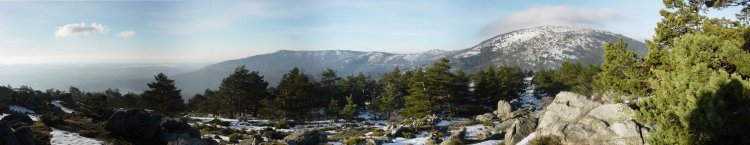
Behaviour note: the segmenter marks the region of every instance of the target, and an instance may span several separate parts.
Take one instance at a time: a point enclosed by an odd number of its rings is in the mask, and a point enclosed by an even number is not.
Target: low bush
[[[558,136],[550,135],[548,136],[541,136],[534,138],[536,139],[531,140],[530,144],[533,145],[562,145],[560,138]]]

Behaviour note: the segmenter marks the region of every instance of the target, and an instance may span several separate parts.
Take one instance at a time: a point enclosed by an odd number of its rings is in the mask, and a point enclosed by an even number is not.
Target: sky
[[[464,49],[497,35],[514,30],[536,26],[553,25],[594,28],[619,33],[638,40],[650,39],[654,32],[654,28],[660,17],[658,11],[663,8],[660,0],[535,0],[531,1],[501,0],[468,1],[442,0],[419,1],[413,0],[310,0],[223,1],[96,1],[92,2],[70,1],[0,1],[0,64],[61,64],[98,63],[196,63],[217,62],[273,52],[280,50],[328,50],[337,49],[363,51],[378,51],[398,53],[416,53],[435,49],[450,50]],[[728,12],[717,12],[716,16],[733,16]]]

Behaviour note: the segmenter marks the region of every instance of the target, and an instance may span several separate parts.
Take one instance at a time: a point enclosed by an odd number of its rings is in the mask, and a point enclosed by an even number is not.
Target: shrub
[[[274,123],[273,127],[276,129],[288,129],[290,126],[287,121],[280,121],[275,123]]]
[[[530,144],[533,145],[562,145],[560,138],[558,136],[550,135],[548,136],[544,136],[536,137],[535,139],[531,140]]]
[[[240,140],[244,139],[243,135],[238,133],[233,133],[228,136],[230,140]]]
[[[44,123],[40,122],[34,122],[34,123],[31,127],[33,134],[33,141],[37,144],[46,144],[50,142],[51,135],[50,132],[51,132],[50,128],[45,125]]]
[[[57,126],[59,124],[63,123],[63,120],[59,117],[49,114],[44,114],[39,117],[40,121],[44,123],[44,124],[48,126],[53,127]]]
[[[373,133],[369,136],[384,136],[385,134],[384,130],[383,130],[379,128],[376,128],[371,130],[372,132]]]
[[[346,145],[356,145],[361,142],[364,142],[365,140],[365,139],[357,137],[354,137],[347,139],[345,142]]]
[[[219,120],[221,119],[215,118],[214,119],[209,122],[209,123],[217,125],[226,126],[232,125],[229,123],[231,122],[223,121]]]

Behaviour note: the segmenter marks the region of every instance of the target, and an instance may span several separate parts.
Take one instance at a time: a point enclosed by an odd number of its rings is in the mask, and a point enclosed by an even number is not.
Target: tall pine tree
[[[638,54],[632,51],[626,50],[627,44],[621,39],[614,43],[608,43],[604,44],[604,62],[601,66],[602,72],[597,75],[595,88],[601,93],[607,93],[611,92],[617,95],[638,96],[645,96],[650,92],[647,81],[648,71],[644,66]],[[636,98],[624,98],[628,100],[633,100]]]
[[[220,109],[226,114],[232,116],[242,113],[253,116],[257,116],[260,106],[260,100],[268,96],[267,90],[268,84],[257,71],[248,71],[245,66],[240,66],[235,69],[234,73],[223,79],[218,91],[217,94],[221,100],[222,105]]]
[[[409,95],[405,97],[405,107],[400,111],[402,116],[403,115],[407,117],[420,118],[425,116],[429,114],[434,114],[436,113],[434,105],[436,101],[432,98],[430,98],[427,92],[427,84],[423,70],[419,68],[411,72],[412,76],[409,81]]]
[[[170,80],[167,76],[162,73],[160,73],[154,77],[155,81],[148,84],[149,90],[144,91],[142,99],[147,108],[151,109],[159,113],[169,116],[176,116],[180,113],[185,110],[185,105],[181,95],[180,94],[180,90],[176,88],[174,84],[174,80]]]
[[[315,92],[315,88],[314,83],[307,74],[305,74],[295,67],[283,76],[276,90],[274,101],[275,111],[277,114],[285,119],[292,119],[298,121],[309,119],[309,114],[310,108],[314,108],[313,103]]]

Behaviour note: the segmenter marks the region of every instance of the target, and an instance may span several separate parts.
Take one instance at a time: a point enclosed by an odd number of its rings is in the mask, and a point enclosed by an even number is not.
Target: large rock
[[[467,128],[463,127],[461,129],[454,131],[451,134],[446,140],[440,143],[440,145],[449,145],[464,144],[464,139],[466,135],[466,129]]]
[[[283,142],[287,143],[289,145],[316,145],[320,143],[324,142],[327,140],[327,136],[324,132],[311,130],[300,130],[302,131],[297,131],[288,136],[283,139]]]
[[[0,144],[5,145],[34,145],[35,143],[33,139],[33,132],[29,126],[25,123],[19,121],[13,120],[7,121],[9,120],[0,121]]]
[[[17,145],[19,144],[18,140],[15,135],[14,132],[11,127],[7,126],[5,122],[1,121],[0,122],[0,144],[7,145]]]
[[[486,114],[478,115],[475,117],[475,120],[482,122],[488,122],[494,120],[496,118],[495,114],[489,113],[484,113]]]
[[[145,142],[157,140],[157,136],[158,136],[161,128],[160,125],[162,117],[157,115],[152,116],[149,113],[142,109],[132,109],[125,111],[119,111],[115,112],[105,124],[105,129],[115,136],[119,136],[123,137],[132,141],[141,142]]]
[[[16,121],[21,122],[27,124],[33,124],[34,121],[27,115],[23,113],[14,111],[13,111],[8,115],[6,116],[1,119],[0,120],[0,121],[7,122],[11,122]]]
[[[504,142],[507,143],[515,144],[517,143],[530,134],[535,131],[537,123],[537,119],[536,118],[525,116],[527,117],[524,117],[516,118],[514,122],[507,129],[505,135]]]
[[[592,100],[585,96],[568,92],[562,92],[557,95],[555,99],[546,109],[539,122],[537,130],[538,134],[542,136],[553,135],[561,137],[563,143],[570,144],[604,144],[631,145],[644,144],[642,133],[643,129],[631,117],[635,112],[625,104],[601,104]]]
[[[510,113],[512,112],[512,107],[510,103],[506,101],[502,100],[500,100],[499,102],[498,100],[497,110],[493,113],[499,118],[507,118],[506,116]]]
[[[395,137],[399,137],[403,136],[402,133],[402,132],[407,128],[402,125],[392,124],[391,124],[385,129],[389,131],[386,135],[387,137],[391,137],[391,138]]]
[[[181,145],[210,145],[215,143],[200,138],[200,133],[189,125],[184,119],[164,118],[159,115],[151,115],[143,109],[132,109],[125,111],[118,111],[112,115],[105,125],[105,129],[109,131],[113,135],[122,137],[135,144],[158,144]]]

